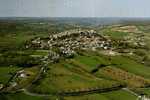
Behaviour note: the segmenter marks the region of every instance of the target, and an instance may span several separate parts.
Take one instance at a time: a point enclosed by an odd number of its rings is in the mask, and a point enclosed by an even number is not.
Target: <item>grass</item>
[[[33,38],[39,36],[43,37],[44,36],[49,36],[47,35],[43,34],[45,35],[41,34],[29,34],[25,33],[27,34],[23,33],[19,33],[21,34],[17,33],[15,34],[8,34],[4,36],[0,36],[0,50],[8,50],[6,51],[10,50],[14,51],[12,50],[22,50],[25,46],[23,45],[27,42],[25,41],[28,41]]]
[[[73,96],[61,97],[62,99],[63,97],[63,100],[136,100],[137,98],[137,97],[125,91],[121,90],[116,90],[118,91],[114,91],[103,93],[95,94],[91,94],[80,96]],[[0,94],[0,99],[3,100],[58,100],[56,99],[61,100],[59,97],[53,96],[44,97],[30,96],[23,93],[16,93],[12,94]]]
[[[44,56],[48,54],[49,50],[35,50],[37,51],[33,52],[33,55],[40,55]]]
[[[101,75],[100,76],[102,75],[106,77],[113,78],[111,79],[116,80],[121,82],[125,82],[128,87],[133,87],[131,88],[139,87],[143,87],[148,85],[149,83],[150,85],[150,81],[145,79],[144,78],[133,74],[117,68],[113,67],[107,67],[100,69],[96,74],[97,76]]]
[[[5,84],[6,84],[11,77],[12,75],[13,74],[17,71],[21,69],[21,68],[13,66],[14,67],[0,67],[0,83]]]
[[[78,90],[82,89],[83,90],[85,89],[98,87],[101,88],[109,88],[113,86],[114,85],[118,84],[118,83],[114,81],[110,81],[105,79],[97,78],[95,76],[91,76],[87,75],[87,73],[83,71],[82,70],[80,74],[79,72],[80,70],[78,71],[71,68],[72,67],[76,68],[78,66],[72,65],[69,69],[70,64],[67,63],[69,62],[60,62],[62,63],[54,64],[52,65],[44,77],[31,87],[31,90],[33,90],[33,92],[44,93],[51,93],[63,91],[67,91],[74,90],[78,89]]]
[[[14,93],[12,94],[0,94],[0,100],[56,100],[58,97],[53,96],[49,97],[43,97],[33,96],[27,95],[23,93]]]
[[[142,89],[143,93],[149,96],[150,96],[150,88],[144,88],[146,89]]]
[[[22,78],[19,77],[14,80],[18,83],[18,86],[16,87],[21,88],[25,87],[33,81],[37,75],[39,71],[39,67],[37,66],[33,66],[35,67],[28,68],[24,68],[24,72],[26,76],[27,75],[26,77]]]
[[[108,98],[100,94],[87,94],[89,95],[80,96],[76,96],[64,97],[64,100],[110,100]]]
[[[95,67],[97,63],[98,65],[99,63],[99,61],[95,59],[91,58],[93,57],[81,56],[77,56],[75,59],[80,62],[86,65],[86,66]]]
[[[35,50],[31,52],[33,53],[29,56],[34,57],[39,57],[46,56],[47,55],[49,51],[47,50]]]
[[[106,93],[103,93],[101,94],[108,98],[108,100],[137,100],[137,97],[133,95],[128,92],[121,90],[117,90],[119,91],[114,91]]]
[[[109,29],[104,29],[103,31],[103,35],[110,36],[110,38],[115,39],[122,39],[130,33],[125,32],[113,31],[112,30],[108,28]]]
[[[95,94],[91,94],[80,96],[74,96],[64,97],[65,100],[137,100],[137,97],[125,91],[121,90],[116,90],[118,91],[114,91],[103,93]]]
[[[150,72],[149,74],[150,70],[150,67],[146,66],[143,65],[136,62],[135,61],[125,57],[120,56],[116,56],[111,58],[111,63],[117,64],[118,65],[114,66],[122,69],[131,73],[133,73],[137,75],[139,75],[146,78],[150,79]]]
[[[112,70],[114,69],[114,73],[116,73],[116,76],[112,78],[113,77],[108,75],[112,73],[110,73],[104,74],[100,68],[100,73],[98,73],[98,77],[99,77],[111,80],[116,80],[120,82],[125,82],[130,87],[134,86],[132,87],[138,86],[136,87],[144,86],[150,83],[146,80],[147,79],[150,79],[150,75],[149,70],[150,72],[150,67],[148,67],[136,62],[135,61],[128,58],[127,57],[119,56],[110,57],[110,60],[108,56],[105,56],[100,54],[94,53],[86,52],[82,54],[84,55],[77,55],[72,61],[72,63],[77,65],[77,66],[82,68],[83,69],[88,72],[91,72],[91,70],[96,68],[96,65],[101,64],[106,64],[104,65],[115,64],[117,65],[110,65],[114,67]],[[121,71],[118,72],[118,71],[118,67]],[[121,76],[120,73],[120,72],[123,72]],[[115,70],[116,68],[117,70]],[[142,81],[139,81],[140,80]]]
[[[134,90],[136,93],[142,95],[140,94],[144,95],[143,94],[150,97],[150,88],[149,87],[147,88],[138,88]]]
[[[11,35],[8,35],[4,37],[0,37],[0,47],[6,49],[10,48],[13,49],[20,49],[18,48],[22,47],[26,40],[28,40],[32,38],[34,36],[19,34],[21,35],[16,35],[14,36],[10,34]]]
[[[106,64],[106,65],[110,63],[104,58],[104,56],[97,55],[90,52],[88,54],[88,51],[86,55],[84,52],[84,55],[78,55],[72,60],[74,64],[75,63],[78,64],[80,66],[84,69],[88,71],[89,72],[90,72],[94,69],[97,68],[97,65],[102,64]]]

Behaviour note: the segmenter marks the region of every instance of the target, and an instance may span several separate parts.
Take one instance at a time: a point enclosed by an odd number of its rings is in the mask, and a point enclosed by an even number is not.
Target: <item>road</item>
[[[31,92],[26,89],[22,89],[18,90],[21,91],[28,95],[34,96],[38,96],[45,97],[54,95],[67,96],[75,96],[88,94],[99,93],[105,92],[118,90],[122,89],[122,86],[116,86],[118,87],[113,87],[104,89],[97,87],[93,88],[79,89],[69,90],[65,91],[61,91],[59,92],[58,90],[58,93],[46,94],[31,93]]]
[[[21,91],[22,91],[26,94],[32,96],[47,97],[52,96],[51,94],[42,94],[32,93],[30,92],[26,89],[21,89]]]
[[[121,88],[124,90],[132,94],[137,97],[137,100],[141,100],[142,97],[138,94],[134,92],[127,88]]]

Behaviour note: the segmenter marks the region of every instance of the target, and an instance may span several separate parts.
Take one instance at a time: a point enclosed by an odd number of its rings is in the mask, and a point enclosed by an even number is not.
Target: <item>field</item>
[[[114,81],[110,81],[105,79],[96,78],[96,77],[92,75],[87,72],[83,72],[85,71],[79,68],[75,68],[79,66],[74,65],[76,64],[70,65],[72,64],[65,64],[69,62],[62,62],[60,63],[55,65],[51,65],[49,68],[48,72],[46,74],[39,82],[35,83],[31,89],[32,90],[35,92],[40,93],[48,93],[46,94],[53,92],[51,93],[60,92],[64,92],[79,91],[89,91],[90,89],[99,88],[101,89],[106,88],[111,88],[113,86],[118,85],[120,84]]]
[[[146,78],[150,78],[150,73],[147,73],[150,71],[150,67],[146,66],[145,66],[134,61],[129,59],[129,58],[117,56],[114,57],[113,56],[111,62],[114,63],[118,64],[115,66],[129,72],[142,76]]]
[[[150,80],[147,80],[142,77],[132,74],[128,72],[126,72],[120,69],[111,67],[107,67],[100,69],[98,73],[97,71],[97,76],[102,76],[100,75],[111,78],[114,80],[117,80],[123,82],[124,82],[128,85],[127,86],[132,88],[141,87],[148,86],[146,85],[150,84]]]
[[[14,74],[19,70],[21,69],[17,67],[0,67],[0,77],[1,75],[0,80],[0,84],[6,84],[13,75]]]
[[[65,100],[88,100],[86,99],[93,100],[100,100],[98,99],[105,100],[136,100],[137,98],[137,97],[125,91],[121,90],[117,91],[114,91],[106,93],[96,94],[87,95],[74,97],[64,97]]]
[[[0,97],[2,100],[42,100],[44,99],[40,97],[30,96],[23,93],[16,93],[14,94],[1,94]]]

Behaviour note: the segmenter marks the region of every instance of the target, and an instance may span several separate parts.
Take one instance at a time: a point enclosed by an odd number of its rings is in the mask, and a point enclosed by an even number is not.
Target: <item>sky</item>
[[[150,0],[0,0],[0,17],[150,17]]]

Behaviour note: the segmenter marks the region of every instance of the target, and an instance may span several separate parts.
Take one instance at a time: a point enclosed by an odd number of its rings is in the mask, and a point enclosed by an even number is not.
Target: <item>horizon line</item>
[[[53,16],[55,17],[47,16],[0,16],[0,18],[150,18],[150,17],[146,17],[148,16],[144,17],[143,16],[141,17],[142,16],[138,17],[121,17],[115,16],[117,17],[113,16],[115,17],[111,16],[113,17],[106,17],[108,16],[104,17],[73,17],[65,16],[67,17],[63,16],[62,17],[60,16],[55,16],[57,17]]]

